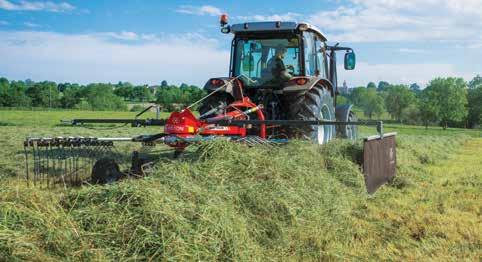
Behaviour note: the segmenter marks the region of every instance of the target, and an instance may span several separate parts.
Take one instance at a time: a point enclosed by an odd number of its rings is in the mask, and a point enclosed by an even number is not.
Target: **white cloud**
[[[367,83],[372,81],[377,83],[380,81],[387,81],[391,83],[409,84],[414,83],[425,85],[431,80],[437,77],[462,77],[467,80],[469,80],[475,75],[471,72],[464,72],[458,71],[454,65],[441,63],[425,63],[403,64],[372,64],[364,62],[358,62],[355,71],[347,71],[343,70],[343,65],[339,65],[338,77],[341,84],[345,79],[350,87],[359,86],[366,86]]]
[[[476,39],[480,40],[479,36],[482,29],[482,1],[478,0],[407,0],[403,1],[395,0],[350,0],[350,4],[344,5],[332,11],[321,11],[310,16],[310,22],[316,25],[329,34],[331,38],[338,41],[365,42],[410,41],[436,41],[465,43]]]
[[[118,40],[134,42],[135,41],[160,41],[160,37],[154,34],[139,34],[134,32],[128,31],[122,31],[120,32],[110,32],[98,33],[94,34],[95,36],[111,40]]]
[[[21,1],[17,3],[14,3],[8,0],[0,0],[0,9],[15,11],[39,11],[62,12],[73,11],[76,7],[66,2],[56,3],[49,1]]]
[[[302,15],[297,13],[289,12],[284,14],[263,15],[259,15],[241,16],[235,16],[234,19],[239,20],[241,20],[245,22],[254,21],[297,21]]]
[[[420,49],[404,48],[400,48],[398,51],[401,53],[418,54],[422,54],[427,52],[426,50]]]
[[[199,35],[171,35],[160,37],[152,35],[113,33],[77,34],[64,34],[48,32],[26,32],[22,31],[14,32],[0,31],[0,52],[3,56],[0,60],[0,71],[6,78],[17,79],[51,80],[59,82],[81,82],[79,83],[129,81],[133,83],[140,83],[157,84],[164,79],[174,83],[187,82],[202,85],[211,77],[227,75],[229,63],[229,52],[220,50],[215,40],[206,39]],[[134,43],[114,41],[108,36],[117,35],[132,37],[136,35],[138,40]]]
[[[100,33],[97,35],[108,37],[119,40],[123,40],[132,41],[139,40],[139,36],[137,33],[133,32],[125,31],[123,31],[119,33],[116,32]]]
[[[176,11],[176,12],[181,13],[195,15],[204,15],[217,16],[222,14],[222,10],[218,8],[210,5],[197,6],[185,5],[181,5]]]
[[[36,28],[41,26],[40,25],[35,23],[29,22],[24,22],[23,24],[28,27],[32,28]]]

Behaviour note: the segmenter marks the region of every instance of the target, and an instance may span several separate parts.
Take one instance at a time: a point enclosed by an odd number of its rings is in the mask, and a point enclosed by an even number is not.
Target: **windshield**
[[[283,38],[279,38],[247,39],[237,38],[234,57],[234,75],[238,76],[242,74],[250,78],[255,81],[244,81],[245,85],[250,87],[265,86],[278,86],[283,82],[294,76],[299,76],[301,72],[300,65],[299,40],[296,36],[292,37]]]

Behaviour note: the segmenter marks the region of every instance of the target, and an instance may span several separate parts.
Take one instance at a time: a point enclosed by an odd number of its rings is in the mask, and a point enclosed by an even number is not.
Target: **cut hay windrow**
[[[444,234],[436,223],[459,217],[459,227],[475,226],[474,215],[445,204],[443,215],[435,207],[414,203],[412,197],[420,194],[431,179],[425,168],[428,147],[433,154],[432,163],[441,163],[454,155],[449,152],[457,149],[467,137],[441,138],[427,138],[412,136],[399,137],[399,177],[372,197],[368,197],[359,167],[353,161],[360,157],[360,145],[347,141],[336,141],[323,147],[300,141],[275,149],[255,148],[223,141],[214,141],[203,145],[180,161],[166,161],[149,177],[100,186],[84,186],[80,188],[44,190],[14,183],[0,188],[0,256],[8,260],[21,260],[55,261],[67,259],[76,261],[87,260],[236,260],[240,261],[269,260],[377,259],[392,258],[420,259],[431,255],[423,250],[439,250],[435,257],[454,258],[460,257],[475,258],[480,244],[480,232],[466,233],[454,231],[451,225]],[[456,195],[448,195],[440,191],[440,200],[448,203],[455,201]],[[428,216],[433,220],[424,223],[422,218]],[[475,184],[463,190],[475,190]]]

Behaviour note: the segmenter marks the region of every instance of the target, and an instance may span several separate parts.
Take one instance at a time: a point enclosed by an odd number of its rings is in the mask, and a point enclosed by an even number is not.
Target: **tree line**
[[[371,82],[365,87],[352,88],[349,93],[338,96],[338,104],[351,103],[363,111],[364,115],[370,118],[379,118],[386,114],[392,119],[401,123],[430,125],[439,124],[445,128],[449,126],[458,127],[474,127],[482,124],[482,76],[478,75],[468,82],[460,78],[437,78],[430,81],[426,88],[422,89],[417,84],[407,85],[396,85],[383,81],[376,84]],[[93,110],[127,110],[127,102],[155,102],[161,105],[165,111],[171,111],[192,103],[203,97],[206,93],[197,86],[184,84],[178,86],[169,84],[164,79],[159,86],[136,85],[126,82],[120,82],[116,84],[107,83],[94,83],[83,85],[68,83],[57,83],[49,81],[35,82],[30,80],[22,81],[10,81],[5,78],[0,78],[0,107],[36,107]]]
[[[412,124],[418,124],[427,126],[435,124],[440,125],[445,128],[449,127],[468,127],[472,128],[478,126],[482,123],[482,77],[478,75],[468,82],[463,79],[451,77],[445,78],[436,78],[429,82],[426,88],[422,89],[417,84],[407,85],[393,85],[385,81],[381,81],[377,85],[371,81],[366,87],[359,87],[351,89],[348,94],[343,94],[339,97],[338,104],[351,103],[363,111],[364,115],[371,119],[375,117],[379,118],[387,112],[391,119],[401,123]]]
[[[83,85],[72,83],[57,83],[49,81],[35,82],[30,80],[22,81],[10,81],[5,78],[0,78],[0,107],[35,107],[76,109],[91,110],[127,110],[127,102],[155,102],[161,105],[166,111],[170,111],[177,105],[187,105],[196,101],[205,95],[204,91],[198,87],[193,85],[181,84],[180,86],[170,85],[164,79],[159,86],[137,85],[133,85],[128,82],[120,82],[116,84],[106,83],[94,83]]]

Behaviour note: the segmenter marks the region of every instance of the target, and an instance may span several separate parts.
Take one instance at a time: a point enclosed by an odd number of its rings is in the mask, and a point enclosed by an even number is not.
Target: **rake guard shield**
[[[363,161],[363,171],[367,190],[370,195],[376,192],[379,187],[388,182],[391,181],[396,174],[396,133],[388,133],[383,135],[383,137],[377,136],[369,137],[364,140]]]

